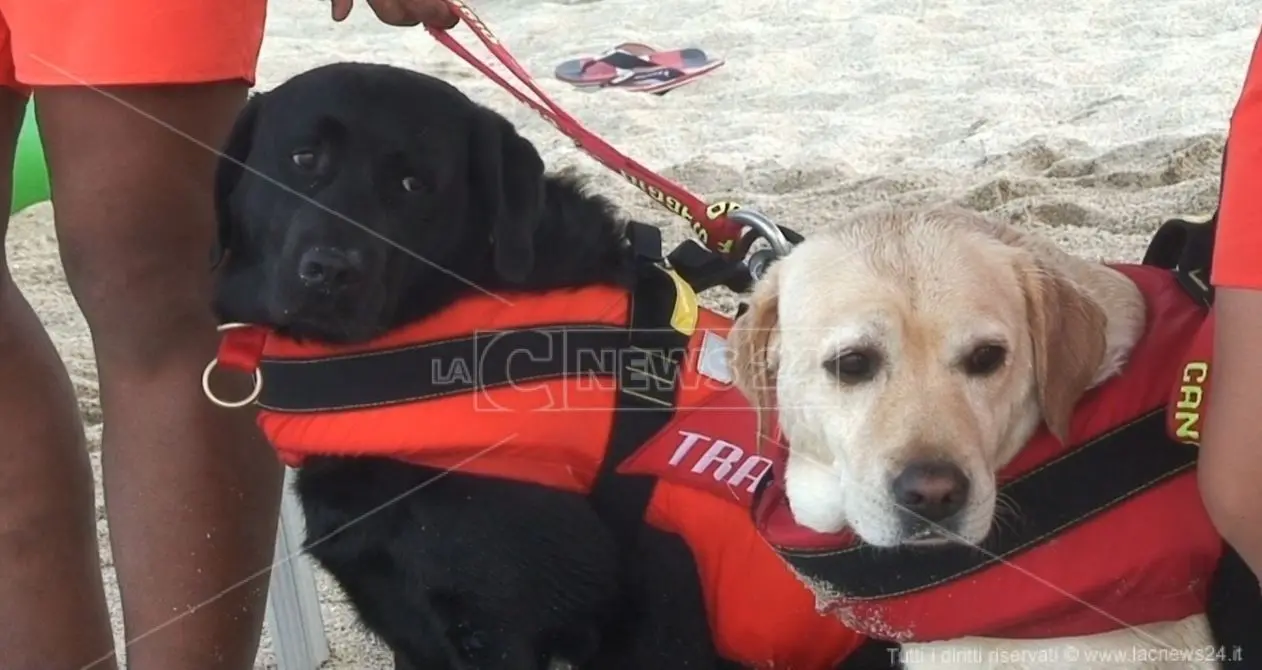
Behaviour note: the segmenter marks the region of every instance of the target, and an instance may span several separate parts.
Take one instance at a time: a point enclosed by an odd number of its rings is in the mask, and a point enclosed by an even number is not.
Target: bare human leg
[[[208,256],[214,230],[212,200],[213,150],[223,141],[247,91],[243,82],[92,89],[70,86],[36,88],[39,119],[47,150],[62,257],[70,285],[90,327],[99,368],[105,428],[102,450],[106,495],[116,567],[123,596],[129,667],[135,670],[243,670],[252,667],[261,627],[277,520],[281,467],[253,424],[253,412],[220,410],[202,396],[199,373],[215,352],[216,336],[209,305],[212,276]]]
[[[0,460],[0,629],[0,667],[18,670],[113,670],[115,662],[97,547],[92,477],[73,388],[63,364],[35,314],[11,279],[6,258],[0,270]],[[10,89],[0,89],[0,154],[4,162],[0,174],[0,210],[9,211],[14,146],[26,99]],[[0,238],[7,229],[7,214],[0,225]]]

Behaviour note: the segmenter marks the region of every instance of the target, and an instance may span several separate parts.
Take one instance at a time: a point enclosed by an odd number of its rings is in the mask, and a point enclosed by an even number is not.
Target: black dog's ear
[[[233,246],[236,223],[231,207],[230,197],[244,174],[244,165],[252,147],[254,131],[264,94],[252,94],[234,122],[217,163],[214,179],[214,202],[217,224],[217,236],[211,259],[212,269],[219,266]]]
[[[472,137],[471,168],[474,187],[473,195],[482,214],[490,223],[495,265],[498,275],[512,283],[522,283],[534,268],[534,238],[542,213],[543,204],[544,168],[543,161],[531,143],[520,136],[509,121],[491,110],[479,108]]]

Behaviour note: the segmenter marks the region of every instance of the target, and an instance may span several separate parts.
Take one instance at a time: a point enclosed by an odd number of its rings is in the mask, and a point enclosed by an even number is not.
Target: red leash
[[[742,256],[747,249],[741,242],[744,226],[728,218],[728,214],[739,209],[738,203],[720,202],[709,205],[678,185],[660,176],[619,152],[602,139],[588,130],[556,104],[537,86],[532,78],[469,7],[461,0],[445,0],[449,6],[487,48],[537,99],[533,99],[517,87],[509,83],[487,63],[477,58],[443,29],[426,27],[439,42],[531,108],[562,133],[574,141],[577,147],[626,179],[665,208],[686,220],[701,242],[712,250],[729,257],[735,253]]]

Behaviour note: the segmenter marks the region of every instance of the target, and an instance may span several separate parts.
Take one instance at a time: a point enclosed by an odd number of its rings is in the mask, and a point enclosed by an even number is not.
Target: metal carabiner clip
[[[755,211],[743,208],[732,212],[729,216],[732,220],[737,221],[749,227],[760,237],[770,243],[770,248],[758,250],[752,254],[746,264],[752,277],[756,280],[761,278],[772,263],[786,255],[792,250],[792,245],[782,230],[768,218]]]
[[[761,237],[770,243],[773,251],[779,256],[787,255],[791,250],[792,246],[780,228],[763,215],[755,211],[743,208],[730,213],[729,218],[744,224],[755,230]]]

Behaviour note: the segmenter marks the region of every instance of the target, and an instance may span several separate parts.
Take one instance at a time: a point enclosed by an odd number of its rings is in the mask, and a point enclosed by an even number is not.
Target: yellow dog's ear
[[[779,275],[774,264],[755,286],[751,296],[748,309],[735,323],[730,334],[732,353],[732,370],[735,384],[758,411],[759,432],[770,425],[774,415],[776,372],[779,356],[777,352],[779,320]]]
[[[1101,306],[1062,270],[1055,259],[1068,256],[1050,241],[993,218],[955,207],[944,207],[942,214],[982,231],[1017,251],[1015,262],[1026,302],[1028,326],[1032,344],[1036,385],[1041,412],[1050,432],[1062,442],[1067,441],[1074,407],[1095,379],[1106,354],[1107,342],[1106,338],[1107,318]]]
[[[1107,318],[1100,306],[1083,292],[1073,281],[1047,266],[1031,261],[1027,258],[1021,272],[1027,308],[1028,325],[1033,347],[1034,368],[1038,397],[1043,417],[1049,431],[1063,443],[1068,440],[1071,419],[1075,405],[1092,383],[1103,361],[1106,350],[1106,336]]]

